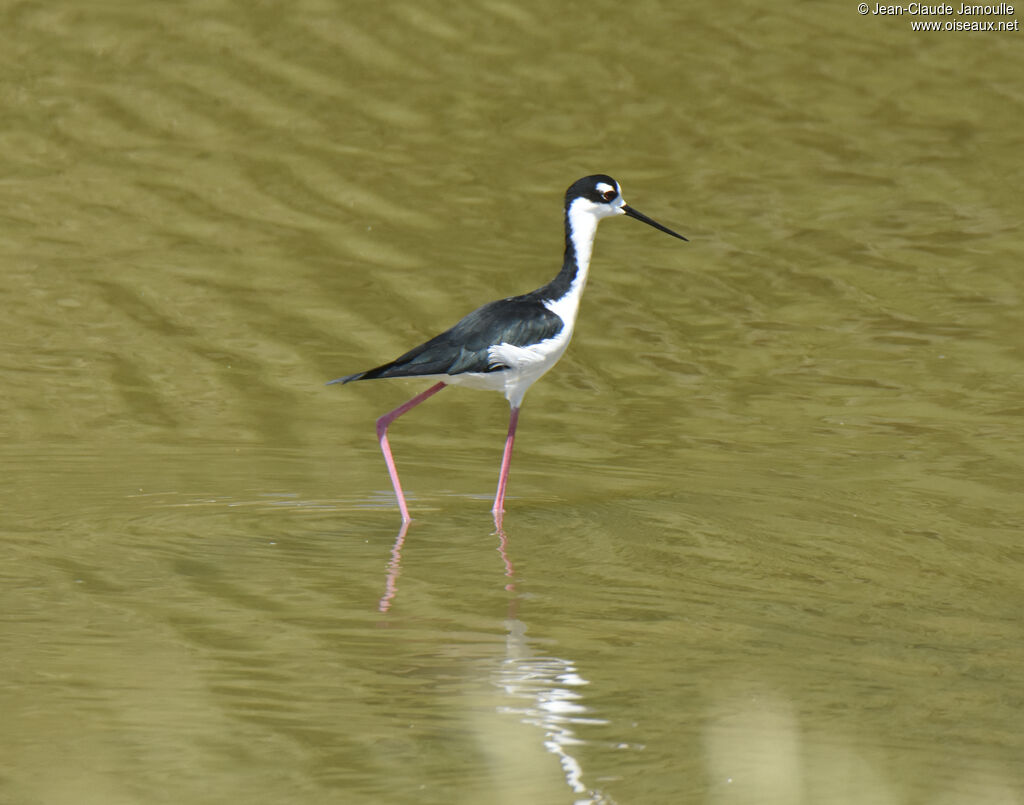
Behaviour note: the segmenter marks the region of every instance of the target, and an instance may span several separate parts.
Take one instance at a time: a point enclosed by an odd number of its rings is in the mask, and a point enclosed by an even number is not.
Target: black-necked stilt
[[[530,293],[490,302],[461,319],[456,325],[392,361],[369,370],[339,378],[329,383],[346,383],[357,380],[402,377],[429,377],[440,382],[378,419],[375,427],[404,523],[411,520],[387,437],[389,424],[449,384],[503,391],[512,409],[493,510],[496,525],[500,531],[513,443],[521,404],[527,389],[559,360],[571,338],[587,276],[597,225],[602,218],[625,214],[680,239],[687,239],[626,205],[617,182],[609,176],[598,174],[579,179],[566,191],[564,211],[566,244],[562,268],[552,281]]]

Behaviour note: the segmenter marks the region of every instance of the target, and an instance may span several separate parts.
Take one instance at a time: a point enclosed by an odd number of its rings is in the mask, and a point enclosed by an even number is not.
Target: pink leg
[[[497,529],[501,531],[502,516],[504,512],[504,501],[514,440],[519,414],[519,407],[512,407],[508,432],[504,450],[497,492],[492,511]]]
[[[418,405],[445,387],[445,382],[440,382],[433,386],[392,411],[382,416],[377,420],[376,429],[381,449],[385,459],[391,481],[396,494],[403,522],[408,524],[411,520],[387,437],[387,429],[394,420]]]

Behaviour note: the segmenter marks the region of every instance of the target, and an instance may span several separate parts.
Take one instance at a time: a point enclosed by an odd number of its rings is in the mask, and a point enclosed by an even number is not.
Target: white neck
[[[593,213],[593,204],[585,199],[579,198],[570,205],[568,213],[572,243],[574,248],[577,271],[577,276],[573,286],[578,282],[585,284],[591,258],[596,231],[599,220],[598,216]]]
[[[599,216],[594,214],[594,205],[585,199],[580,198],[575,200],[569,207],[568,214],[571,241],[573,248],[576,272],[569,288],[561,298],[546,303],[547,307],[561,317],[567,326],[567,335],[571,335],[578,312],[582,295],[586,285]]]

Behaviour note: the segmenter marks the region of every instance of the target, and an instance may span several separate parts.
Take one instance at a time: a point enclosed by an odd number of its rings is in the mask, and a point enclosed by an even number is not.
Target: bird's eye
[[[602,199],[606,202],[610,202],[616,197],[617,193],[613,189],[609,189],[602,192],[601,195]]]

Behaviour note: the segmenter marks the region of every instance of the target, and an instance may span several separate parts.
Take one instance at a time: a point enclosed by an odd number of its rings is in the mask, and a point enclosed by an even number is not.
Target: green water
[[[683,6],[657,2],[609,3],[66,2],[9,2],[0,13],[0,339],[0,803],[239,803],[1024,803],[1024,623],[1024,340],[1022,327],[1024,60],[1018,33],[912,33],[909,18],[859,16],[854,4]],[[372,422],[425,387],[410,380],[325,387],[324,381],[395,357],[487,300],[543,285],[561,264],[561,193],[575,178],[595,171],[616,176],[629,203],[691,239],[686,245],[623,218],[603,223],[574,341],[560,365],[529,392],[522,411],[502,542],[489,518],[508,412],[500,395],[449,389],[394,425],[391,437],[415,521],[403,535]]]

